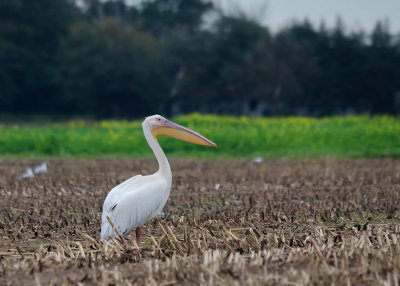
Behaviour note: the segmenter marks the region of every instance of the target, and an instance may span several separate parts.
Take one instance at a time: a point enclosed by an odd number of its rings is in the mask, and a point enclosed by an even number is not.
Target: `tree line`
[[[221,114],[290,115],[300,114],[318,116],[349,113],[397,113],[400,107],[400,36],[391,33],[384,22],[378,22],[372,32],[348,31],[339,18],[336,27],[328,28],[322,24],[316,27],[307,21],[292,24],[274,33],[253,19],[242,15],[226,15],[214,7],[212,2],[200,0],[148,0],[132,6],[121,0],[108,1],[90,0],[77,1],[67,0],[0,0],[0,113],[18,116],[37,114],[52,116],[86,116],[98,118],[136,118],[155,113],[171,115],[196,111]]]

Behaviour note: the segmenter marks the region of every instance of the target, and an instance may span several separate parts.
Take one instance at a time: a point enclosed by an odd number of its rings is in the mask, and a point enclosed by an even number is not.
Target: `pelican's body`
[[[146,176],[135,176],[125,181],[111,190],[104,201],[102,217],[101,238],[106,239],[117,236],[107,217],[111,220],[115,227],[122,236],[130,232],[131,230],[136,229],[137,242],[140,247],[140,236],[141,226],[154,217],[158,215],[164,206],[169,196],[172,182],[172,173],[167,159],[156,139],[157,135],[167,135],[185,141],[196,144],[217,147],[214,143],[199,134],[179,125],[173,123],[158,115],[154,115],[146,118],[142,125],[146,140],[156,156],[159,166],[159,170],[154,174]]]
[[[171,177],[165,178],[158,173],[148,176],[142,176],[140,175],[133,177],[112,189],[106,199],[103,206],[101,238],[107,239],[111,236],[117,236],[107,219],[107,215],[119,232],[123,235],[128,233],[132,230],[143,225],[150,219],[158,215],[168,199],[171,187]]]

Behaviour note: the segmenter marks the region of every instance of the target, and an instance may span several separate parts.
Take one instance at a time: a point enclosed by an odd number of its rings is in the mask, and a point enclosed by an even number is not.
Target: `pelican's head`
[[[199,145],[217,147],[217,145],[200,134],[180,125],[174,123],[159,115],[153,115],[146,118],[142,124],[144,128],[150,128],[153,136],[157,139],[157,136],[161,135],[165,135],[187,142]]]

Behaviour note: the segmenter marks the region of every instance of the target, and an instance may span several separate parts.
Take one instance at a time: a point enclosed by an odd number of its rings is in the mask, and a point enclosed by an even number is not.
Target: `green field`
[[[357,116],[331,117],[319,119],[305,117],[259,118],[216,116],[193,114],[174,118],[174,121],[198,132],[218,144],[218,149],[194,145],[165,137],[160,137],[159,141],[167,155],[171,156],[232,157],[240,157],[261,156],[274,158],[279,157],[299,158],[304,157],[348,157],[352,158],[365,157],[400,156],[400,121],[397,117],[385,116]],[[140,121],[104,121],[93,123],[82,121],[71,121],[62,123],[36,124],[0,125],[0,156],[5,157],[21,156],[38,157],[102,157],[117,156],[150,157],[152,153],[144,138]]]

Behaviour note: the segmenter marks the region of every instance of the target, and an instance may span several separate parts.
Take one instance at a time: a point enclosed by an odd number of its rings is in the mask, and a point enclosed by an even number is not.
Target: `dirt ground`
[[[164,209],[165,216],[148,222],[143,229],[142,250],[136,247],[133,235],[128,236],[128,246],[124,247],[117,240],[107,242],[99,240],[102,204],[107,193],[115,185],[136,174],[150,174],[157,169],[155,160],[114,159],[90,160],[48,160],[48,172],[18,181],[18,177],[27,167],[39,164],[39,160],[3,159],[0,164],[0,285],[7,285],[261,285],[313,284],[400,285],[400,160],[393,159],[355,160],[267,160],[258,164],[248,160],[207,160],[179,159],[171,160],[173,183],[171,195]]]

